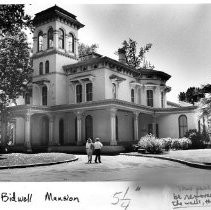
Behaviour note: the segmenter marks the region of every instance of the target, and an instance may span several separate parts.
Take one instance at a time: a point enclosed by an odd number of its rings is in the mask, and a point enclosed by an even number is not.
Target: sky
[[[167,83],[172,89],[167,96],[169,101],[178,102],[178,94],[182,91],[186,91],[188,87],[199,87],[204,84],[211,83],[211,4],[133,4],[73,4],[68,1],[59,1],[47,0],[43,1],[33,1],[26,4],[26,13],[34,17],[34,14],[55,5],[55,4],[64,9],[77,16],[78,20],[86,26],[79,30],[79,41],[88,44],[97,43],[99,46],[98,53],[118,60],[118,56],[114,54],[121,45],[122,42],[131,38],[137,42],[139,47],[143,46],[148,43],[152,43],[152,47],[146,55],[146,59],[155,66],[155,70],[164,71],[172,76]]]

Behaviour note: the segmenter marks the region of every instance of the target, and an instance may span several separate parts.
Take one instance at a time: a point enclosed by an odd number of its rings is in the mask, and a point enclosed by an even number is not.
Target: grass
[[[4,166],[25,165],[33,164],[48,163],[63,161],[74,159],[75,156],[71,154],[59,153],[39,153],[33,154],[15,153],[12,153],[8,154],[1,154],[0,157],[0,166]]]

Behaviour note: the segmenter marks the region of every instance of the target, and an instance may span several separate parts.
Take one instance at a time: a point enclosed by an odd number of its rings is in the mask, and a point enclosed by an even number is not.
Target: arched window
[[[92,101],[92,94],[93,96],[92,89],[92,83],[87,83],[86,86],[86,101]]]
[[[83,85],[79,84],[77,85],[76,86],[76,103],[78,103],[82,102],[82,86]]]
[[[59,141],[60,145],[64,145],[64,121],[65,120],[61,119],[59,121]]]
[[[74,37],[72,33],[69,34],[68,44],[68,48],[69,52],[74,52]]]
[[[135,102],[135,98],[134,89],[131,89],[131,102],[135,103],[133,102]]]
[[[178,118],[179,124],[179,136],[180,138],[184,137],[184,136],[188,130],[187,118],[186,115],[183,115],[179,116],[179,120]]]
[[[39,74],[42,75],[43,75],[43,62],[40,62],[39,67]]]
[[[45,63],[45,73],[48,74],[49,72],[49,63],[48,59]]]
[[[64,31],[61,29],[59,29],[59,48],[64,49]]]
[[[117,92],[116,88],[116,84],[114,83],[112,83],[112,89],[113,99],[116,99],[117,97],[116,91]]]
[[[119,138],[118,131],[118,119],[117,115],[115,119],[116,121],[116,140],[120,139]]]
[[[47,35],[48,42],[47,40],[48,45],[48,49],[53,47],[53,28],[50,28],[48,31],[48,37]]]
[[[91,116],[89,114],[87,117],[86,115],[85,122],[85,135],[86,139],[89,138],[93,138],[93,120]]]
[[[38,35],[38,52],[43,50],[43,33],[41,30]]]
[[[47,105],[47,88],[45,85],[42,89],[42,105]]]
[[[153,90],[147,90],[147,106],[149,106],[153,107]]]

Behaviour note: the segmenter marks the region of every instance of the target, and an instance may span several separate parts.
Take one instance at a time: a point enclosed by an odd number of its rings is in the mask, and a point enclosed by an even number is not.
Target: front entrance
[[[85,122],[85,133],[86,141],[88,138],[92,138],[93,140],[93,120],[91,116],[89,114],[87,117],[86,115]]]

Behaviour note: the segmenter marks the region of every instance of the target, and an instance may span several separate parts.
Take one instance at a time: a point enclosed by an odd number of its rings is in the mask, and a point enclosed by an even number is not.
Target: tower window
[[[43,50],[43,33],[41,30],[38,35],[38,52]]]
[[[40,62],[39,67],[39,74],[42,75],[43,75],[43,62]]]
[[[50,28],[48,31],[48,48],[52,48],[53,46],[53,28]]]
[[[61,29],[59,29],[59,48],[64,49],[64,31]]]
[[[45,63],[45,73],[48,74],[49,72],[49,63],[48,59]]]
[[[74,52],[74,38],[73,34],[70,33],[69,35],[68,44],[68,48],[69,52]]]
[[[149,106],[153,107],[153,90],[147,90],[147,106]]]

